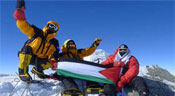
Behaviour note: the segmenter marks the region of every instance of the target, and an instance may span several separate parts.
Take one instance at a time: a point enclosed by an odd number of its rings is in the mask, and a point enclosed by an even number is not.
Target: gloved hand
[[[117,84],[116,89],[117,92],[121,91],[124,86],[124,83],[121,81],[120,80]]]
[[[125,66],[124,62],[120,61],[118,61],[114,63],[113,66],[118,67],[124,67]]]
[[[14,18],[17,20],[26,20],[24,11],[25,9],[23,6],[22,9],[20,11],[16,9],[15,13],[14,14]]]
[[[14,18],[17,20],[25,20],[25,18],[26,20],[24,11],[25,9],[25,4],[24,0],[19,0],[17,1],[16,10],[14,14]]]
[[[100,38],[96,38],[93,44],[96,46],[99,46],[100,42],[101,44],[102,39]]]
[[[123,87],[127,84],[127,80],[124,75],[122,76],[121,76],[120,80],[117,84],[116,89],[117,91],[121,91]]]
[[[55,73],[50,75],[49,79],[58,80],[61,78],[57,75],[56,71]]]
[[[53,59],[54,60],[50,60],[50,64],[52,65],[52,70],[55,71],[56,71],[57,65],[57,61]]]
[[[16,9],[20,11],[20,9],[21,11],[23,6],[25,9],[25,4],[24,0],[17,0],[17,2]]]

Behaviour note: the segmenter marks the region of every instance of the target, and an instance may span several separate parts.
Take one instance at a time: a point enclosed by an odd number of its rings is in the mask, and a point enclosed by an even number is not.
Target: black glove
[[[94,42],[91,47],[97,46],[95,47],[99,46],[100,42],[101,44],[102,39],[100,38],[96,38]]]
[[[22,8],[23,6],[25,9],[25,4],[24,0],[17,0],[17,2],[16,9],[20,11]]]

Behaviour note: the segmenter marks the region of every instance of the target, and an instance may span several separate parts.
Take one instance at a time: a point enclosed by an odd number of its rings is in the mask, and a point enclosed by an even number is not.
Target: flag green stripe
[[[100,83],[104,83],[111,84],[115,85],[116,84],[112,81],[106,78],[101,78],[87,75],[83,75],[74,73],[60,69],[57,69],[57,74],[60,75],[67,77],[71,77],[81,79],[92,81],[99,82]]]

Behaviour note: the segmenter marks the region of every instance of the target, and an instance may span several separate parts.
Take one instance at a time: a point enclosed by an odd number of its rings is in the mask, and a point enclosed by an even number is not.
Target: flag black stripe
[[[112,68],[114,66],[110,65],[104,65],[92,62],[80,60],[68,58],[61,58],[61,60],[60,58],[58,62],[74,62],[75,63],[76,61],[76,63],[90,65],[95,66],[103,68]],[[58,63],[58,64],[59,64],[60,63]]]

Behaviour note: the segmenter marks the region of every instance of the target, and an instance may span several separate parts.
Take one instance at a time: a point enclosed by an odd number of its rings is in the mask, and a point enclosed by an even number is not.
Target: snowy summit
[[[63,85],[60,81],[54,80],[49,80],[47,79],[43,80],[35,77],[36,80],[40,81],[40,82],[27,85],[25,82],[21,81],[17,75],[0,74],[0,96],[21,96],[23,93],[23,96],[29,95],[30,96],[61,96],[61,94],[60,93],[63,87]],[[139,76],[140,76],[144,77],[149,86],[151,91],[157,91],[163,95],[159,95],[161,96],[175,96],[175,76],[171,74],[166,70],[161,68],[157,65],[154,65],[150,66],[146,66],[140,67],[140,71]],[[108,53],[101,49],[98,49],[90,56],[84,58],[84,60],[99,63],[105,60],[109,55]],[[28,87],[28,91],[27,89],[25,90],[26,87]],[[132,96],[130,95],[129,95],[127,96]],[[128,94],[130,94],[129,92]],[[169,95],[166,95],[167,94]]]

